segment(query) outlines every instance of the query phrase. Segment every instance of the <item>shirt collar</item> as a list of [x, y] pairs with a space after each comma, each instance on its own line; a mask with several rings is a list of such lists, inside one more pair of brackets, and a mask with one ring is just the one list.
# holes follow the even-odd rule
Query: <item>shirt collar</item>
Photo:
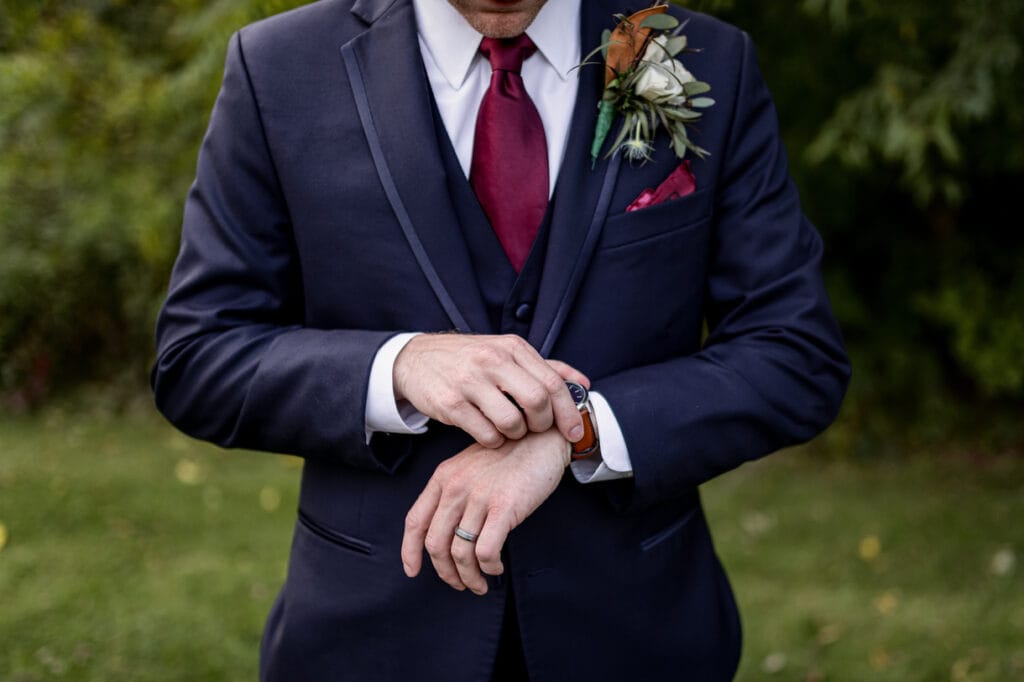
[[[424, 42], [438, 68], [452, 87], [457, 90], [461, 88], [467, 77], [477, 54], [482, 35], [472, 28], [447, 0], [413, 0], [420, 39]], [[567, 80], [580, 60], [580, 0], [548, 0], [526, 32], [537, 47], [539, 52], [551, 65], [563, 80]]]

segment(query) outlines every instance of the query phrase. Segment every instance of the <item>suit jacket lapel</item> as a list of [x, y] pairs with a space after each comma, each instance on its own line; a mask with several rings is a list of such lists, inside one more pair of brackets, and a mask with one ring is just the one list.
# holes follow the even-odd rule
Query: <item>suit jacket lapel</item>
[[[610, 159], [600, 158], [595, 167], [591, 167], [590, 149], [597, 116], [597, 107], [603, 87], [604, 71], [601, 66], [586, 66], [579, 69], [580, 82], [567, 145], [555, 191], [550, 235], [535, 316], [529, 334], [529, 340], [545, 356], [549, 355], [571, 308], [572, 301], [578, 291], [607, 214], [620, 163], [619, 154]], [[581, 11], [581, 44], [584, 55], [598, 45], [603, 29], [612, 28], [614, 9], [607, 0], [583, 0]]]
[[359, 0], [351, 11], [372, 25], [367, 30], [342, 47], [342, 56], [351, 84], [359, 115], [375, 165], [390, 203], [413, 252], [431, 287], [456, 329], [481, 333], [489, 331], [486, 311], [449, 194], [432, 112], [431, 96], [419, 49], [413, 6], [408, 0]]

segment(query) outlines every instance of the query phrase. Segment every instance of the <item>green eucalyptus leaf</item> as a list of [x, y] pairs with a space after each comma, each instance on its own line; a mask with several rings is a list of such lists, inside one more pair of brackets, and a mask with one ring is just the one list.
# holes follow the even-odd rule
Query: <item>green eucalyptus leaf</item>
[[683, 84], [683, 88], [684, 94], [688, 97], [693, 97], [710, 91], [711, 87], [707, 82], [695, 81]]
[[693, 121], [701, 118], [702, 113], [700, 112], [685, 108], [671, 108], [665, 107], [665, 115], [674, 120], [685, 122]]
[[715, 104], [715, 100], [711, 98], [705, 97], [698, 97], [690, 101], [691, 105], [696, 108], [707, 108], [712, 106]]
[[672, 147], [678, 158], [682, 158], [685, 154], [686, 149], [689, 145], [689, 141], [686, 132], [685, 127], [680, 126], [672, 131]]
[[646, 28], [658, 31], [667, 31], [676, 28], [679, 24], [678, 20], [667, 14], [654, 14], [641, 21], [640, 26]]
[[665, 49], [671, 57], [674, 57], [684, 50], [687, 44], [687, 39], [685, 35], [679, 35], [668, 38], [665, 45]]
[[671, 123], [669, 119], [665, 114], [665, 107], [657, 107], [652, 111], [657, 114], [658, 119], [664, 127], [667, 130], [671, 131], [672, 127]]

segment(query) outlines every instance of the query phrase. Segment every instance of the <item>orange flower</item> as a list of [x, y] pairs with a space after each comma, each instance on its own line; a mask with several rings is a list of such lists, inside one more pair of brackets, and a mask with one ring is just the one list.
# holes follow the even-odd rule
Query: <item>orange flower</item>
[[641, 26], [642, 22], [650, 16], [665, 13], [668, 9], [668, 5], [662, 4], [634, 13], [618, 24], [612, 33], [609, 43], [606, 60], [605, 88], [621, 73], [630, 69], [643, 54], [651, 37], [653, 29]]

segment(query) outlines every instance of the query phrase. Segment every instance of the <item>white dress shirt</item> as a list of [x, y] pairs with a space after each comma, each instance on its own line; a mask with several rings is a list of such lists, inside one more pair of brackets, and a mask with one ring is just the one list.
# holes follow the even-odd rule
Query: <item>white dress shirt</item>
[[[418, 28], [419, 46], [436, 104], [464, 173], [469, 176], [478, 109], [491, 80], [491, 66], [479, 51], [482, 35], [472, 28], [447, 0], [413, 0]], [[521, 71], [526, 89], [537, 109], [543, 124], [548, 147], [550, 192], [553, 192], [564, 154], [579, 82], [574, 69], [581, 60], [579, 13], [581, 0], [548, 0], [526, 32], [537, 47], [537, 53], [525, 61]], [[368, 441], [374, 432], [418, 434], [426, 431], [428, 419], [406, 401], [396, 402], [394, 395], [392, 375], [394, 362], [402, 348], [416, 334], [399, 334], [388, 341], [377, 353], [371, 371], [366, 406], [366, 427]], [[627, 447], [619, 425], [607, 401], [598, 392], [591, 392], [590, 397], [601, 445], [601, 460], [592, 459], [571, 463], [572, 472], [580, 482], [587, 483], [632, 476], [632, 469]]]

